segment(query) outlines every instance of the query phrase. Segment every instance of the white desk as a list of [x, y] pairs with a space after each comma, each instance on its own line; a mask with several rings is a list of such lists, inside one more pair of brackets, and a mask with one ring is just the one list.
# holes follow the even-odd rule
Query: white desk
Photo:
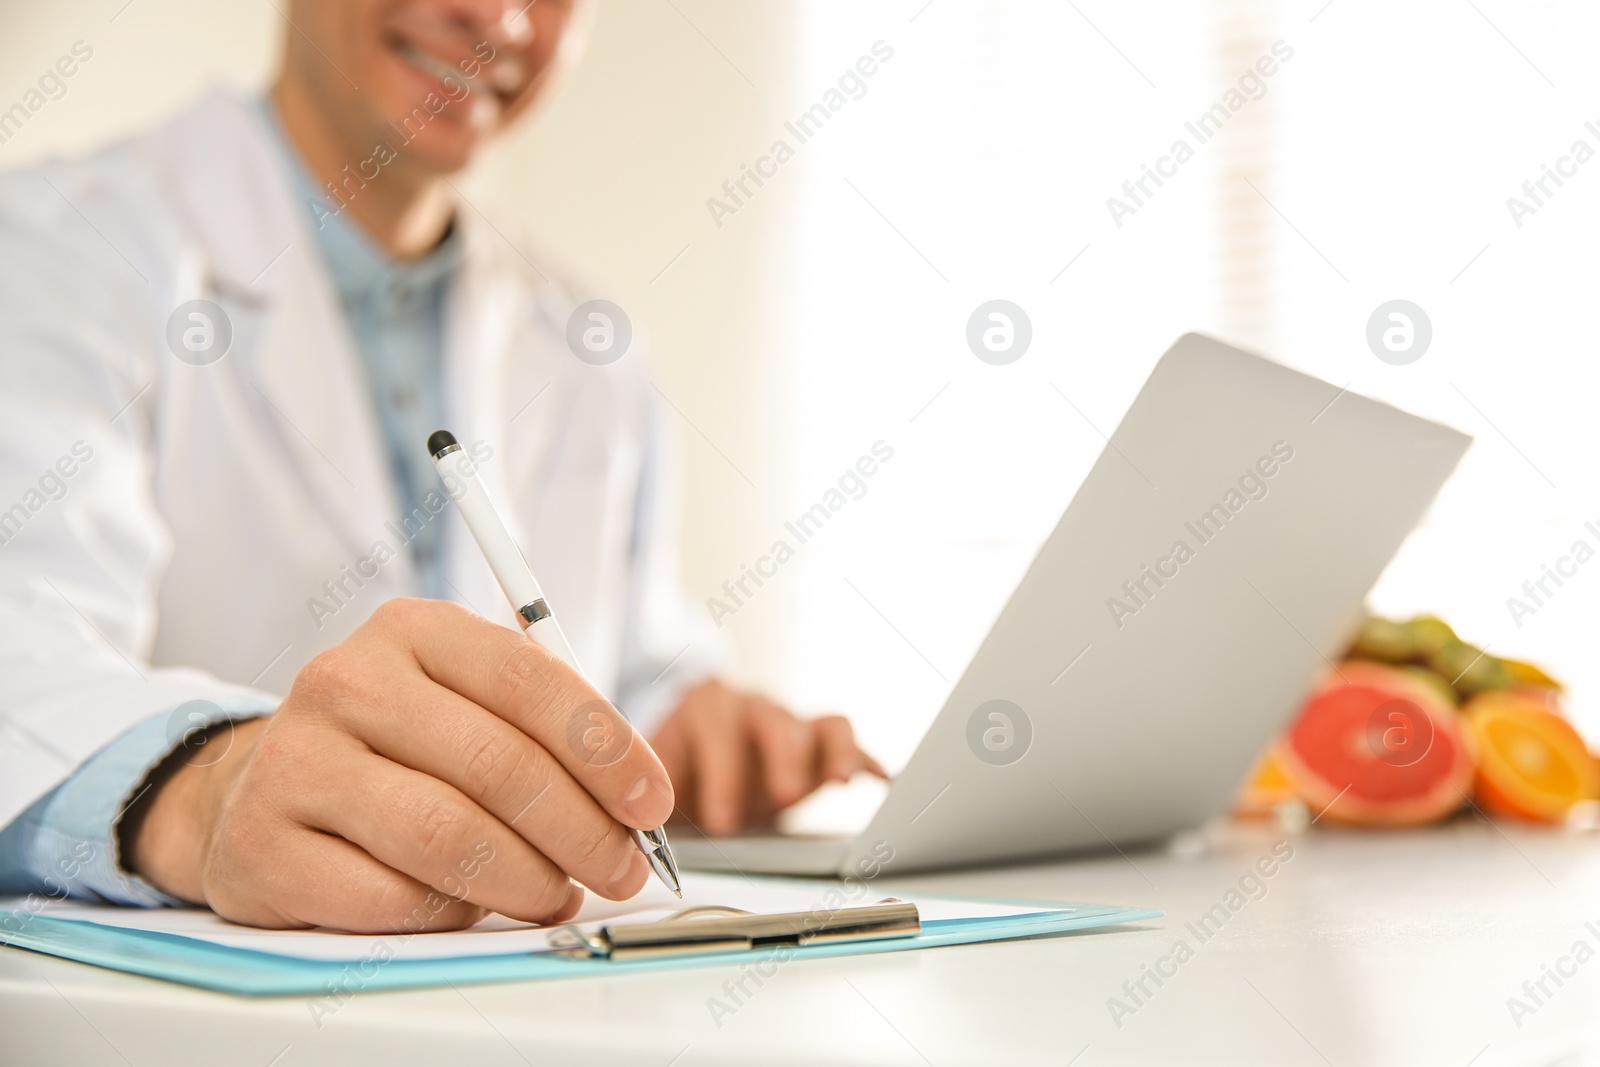
[[[1165, 908], [1169, 918], [1107, 933], [879, 956], [789, 963], [718, 1028], [706, 1005], [739, 970], [725, 966], [614, 978], [357, 995], [318, 1028], [303, 999], [245, 1000], [122, 975], [16, 950], [0, 950], [0, 1062], [7, 1064], [266, 1065], [440, 1063], [482, 1066], [581, 1062], [590, 1065], [800, 1064], [1162, 1064], [1498, 1067], [1589, 1063], [1600, 1043], [1600, 955], [1584, 964], [1518, 1028], [1506, 1001], [1583, 939], [1599, 954], [1600, 931], [1600, 837], [1493, 827], [1469, 820], [1424, 833], [1385, 834], [1319, 830], [1289, 839], [1296, 853], [1210, 940], [1200, 944], [1183, 926], [1220, 901], [1279, 835], [1264, 828], [1224, 828], [1200, 854], [1142, 853], [1055, 865], [904, 880], [901, 885], [985, 895], [1113, 902]], [[1106, 1002], [1168, 951], [1184, 935], [1194, 951], [1134, 1014], [1114, 1023]]]

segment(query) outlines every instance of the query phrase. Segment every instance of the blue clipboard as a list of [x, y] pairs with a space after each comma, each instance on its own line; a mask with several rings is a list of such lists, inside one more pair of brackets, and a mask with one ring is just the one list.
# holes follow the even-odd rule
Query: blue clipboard
[[[7, 930], [4, 944], [106, 968], [228, 993], [254, 996], [323, 994], [343, 989], [398, 989], [510, 981], [558, 979], [770, 960], [775, 949], [728, 951], [653, 959], [577, 959], [555, 951], [408, 960], [399, 955], [385, 961], [339, 961], [307, 959], [227, 946], [178, 935], [0, 909], [0, 915], [24, 919], [19, 929]], [[1159, 910], [1097, 905], [1051, 905], [1048, 910], [1004, 916], [924, 921], [918, 935], [890, 939], [783, 946], [785, 960], [872, 954], [1042, 936], [1160, 918]]]

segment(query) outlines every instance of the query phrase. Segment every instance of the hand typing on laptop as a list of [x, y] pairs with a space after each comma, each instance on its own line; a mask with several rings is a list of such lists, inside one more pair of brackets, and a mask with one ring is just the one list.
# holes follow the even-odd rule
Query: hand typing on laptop
[[759, 694], [738, 691], [714, 679], [692, 689], [651, 740], [656, 753], [670, 773], [676, 791], [679, 818], [712, 835], [725, 834], [747, 827], [770, 826], [778, 811], [799, 801], [827, 782], [846, 782], [860, 771], [887, 778], [880, 764], [857, 746], [849, 720], [835, 714], [806, 722]]

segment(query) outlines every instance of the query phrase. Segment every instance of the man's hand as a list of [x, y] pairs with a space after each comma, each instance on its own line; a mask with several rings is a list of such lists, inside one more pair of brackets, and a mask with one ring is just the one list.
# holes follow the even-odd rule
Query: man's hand
[[778, 811], [804, 798], [827, 781], [847, 782], [858, 770], [886, 778], [880, 765], [857, 747], [849, 721], [837, 715], [804, 722], [776, 704], [760, 696], [738, 692], [718, 681], [709, 681], [693, 689], [651, 740], [656, 753], [668, 770], [677, 791], [680, 815], [710, 834], [727, 834], [744, 827], [770, 824]]
[[218, 735], [169, 776], [138, 812], [125, 862], [161, 889], [242, 923], [270, 927], [324, 926], [359, 932], [408, 932], [468, 927], [490, 910], [531, 922], [563, 922], [578, 911], [585, 886], [610, 899], [625, 899], [641, 889], [651, 871], [626, 828], [654, 829], [666, 822], [674, 808], [671, 781], [648, 745], [576, 672], [536, 643], [453, 604], [424, 599], [387, 602], [346, 641], [312, 660], [298, 675], [287, 699], [272, 717], [236, 726], [225, 757], [214, 758]]

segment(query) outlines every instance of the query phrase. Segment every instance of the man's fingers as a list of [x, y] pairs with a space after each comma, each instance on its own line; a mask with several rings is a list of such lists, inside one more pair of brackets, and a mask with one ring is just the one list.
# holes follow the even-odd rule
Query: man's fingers
[[690, 698], [698, 702], [689, 719], [697, 805], [705, 831], [714, 834], [732, 833], [741, 825], [748, 756], [744, 735], [738, 720], [738, 699], [722, 686], [708, 686]]
[[672, 780], [675, 792], [687, 801], [694, 795], [689, 785], [692, 773], [691, 738], [680, 716], [674, 715], [660, 727], [649, 742]]
[[857, 747], [851, 726], [843, 716], [828, 716], [812, 722], [817, 738], [819, 754], [818, 761], [819, 774], [823, 780], [846, 782], [859, 770], [875, 768], [881, 774], [881, 769]]
[[748, 725], [761, 759], [762, 772], [769, 797], [777, 808], [787, 807], [808, 795], [819, 785], [815, 770], [816, 754], [815, 736], [809, 724], [803, 723], [775, 703], [760, 696], [746, 697]]
[[424, 678], [418, 686], [396, 692], [385, 714], [358, 726], [357, 736], [383, 757], [454, 786], [574, 879], [610, 899], [625, 899], [636, 893], [648, 877], [648, 864], [625, 828], [608, 814], [552, 754], [513, 726], [453, 692]]
[[482, 906], [453, 899], [375, 860], [363, 850], [338, 837], [302, 826], [271, 813], [272, 805], [257, 803], [258, 813], [279, 826], [271, 848], [261, 848], [259, 825], [249, 841], [221, 839], [217, 844], [226, 854], [218, 858], [229, 868], [228, 876], [214, 880], [208, 888], [207, 903], [220, 915], [237, 923], [270, 928], [325, 927], [356, 933], [409, 933], [467, 928], [487, 914]]
[[529, 922], [553, 922], [572, 902], [574, 888], [563, 871], [483, 809], [448, 784], [373, 754], [351, 755], [345, 762], [339, 791], [303, 799], [305, 821], [358, 846], [378, 862], [441, 893]]
[[827, 780], [845, 782], [861, 770], [887, 778], [880, 764], [857, 747], [849, 722], [838, 715], [811, 721], [796, 720], [788, 710], [762, 697], [740, 693], [714, 681], [695, 688], [657, 733], [658, 748], [686, 797], [684, 814], [703, 821], [702, 829], [712, 833], [729, 833], [745, 820], [768, 821], [778, 810], [798, 802]]
[[650, 829], [665, 823], [674, 808], [671, 781], [646, 742], [599, 693], [557, 656], [525, 637], [456, 605], [434, 600], [389, 600], [376, 611], [369, 623], [375, 631], [410, 648], [418, 664], [433, 680], [502, 718], [539, 743], [616, 819], [635, 828]]

